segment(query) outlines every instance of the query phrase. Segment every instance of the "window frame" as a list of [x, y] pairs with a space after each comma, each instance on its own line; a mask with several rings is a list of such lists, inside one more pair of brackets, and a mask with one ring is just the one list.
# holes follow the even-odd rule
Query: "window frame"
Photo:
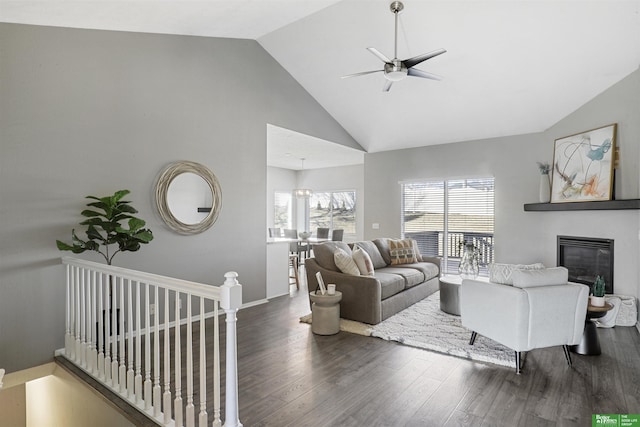
[[[406, 208], [407, 200], [405, 189], [407, 185], [418, 185], [422, 184], [434, 186], [441, 185], [443, 193], [442, 198], [442, 230], [437, 230], [438, 236], [436, 240], [436, 256], [442, 256], [442, 274], [457, 274], [457, 269], [461, 255], [461, 248], [452, 247], [451, 241], [455, 240], [459, 242], [454, 235], [462, 234], [464, 240], [468, 235], [481, 249], [480, 276], [488, 275], [487, 265], [493, 261], [495, 254], [495, 176], [482, 176], [480, 177], [470, 177], [439, 179], [430, 179], [406, 181], [400, 182], [401, 188], [400, 194], [401, 200], [401, 238], [409, 237], [406, 230], [407, 221], [405, 220], [407, 212]], [[473, 187], [473, 183], [482, 185], [482, 181], [487, 181], [485, 185], [490, 185], [491, 228], [491, 232], [463, 231], [450, 231], [452, 198], [462, 200], [458, 197], [454, 197], [450, 194], [452, 189], [451, 184], [464, 183], [463, 188]], [[487, 204], [478, 210], [488, 209]], [[435, 211], [439, 210], [437, 205]]]

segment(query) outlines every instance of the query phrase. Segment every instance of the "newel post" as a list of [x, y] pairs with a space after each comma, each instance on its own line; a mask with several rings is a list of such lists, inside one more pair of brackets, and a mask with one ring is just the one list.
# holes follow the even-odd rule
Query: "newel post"
[[243, 427], [239, 419], [238, 396], [237, 355], [236, 324], [236, 314], [242, 303], [242, 287], [237, 280], [238, 274], [235, 272], [227, 272], [225, 275], [225, 281], [221, 288], [221, 306], [224, 310], [226, 314], [226, 383], [225, 387], [226, 391], [225, 418], [224, 427]]

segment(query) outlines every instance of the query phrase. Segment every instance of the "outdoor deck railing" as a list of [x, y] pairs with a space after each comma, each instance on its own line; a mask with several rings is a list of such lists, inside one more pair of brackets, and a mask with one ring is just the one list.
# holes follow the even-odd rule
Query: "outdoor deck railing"
[[[242, 288], [235, 272], [226, 273], [223, 286], [211, 286], [72, 258], [64, 257], [61, 262], [66, 266], [66, 318], [65, 347], [61, 354], [99, 381], [118, 393], [159, 425], [182, 427], [196, 426], [194, 394], [194, 379], [200, 387], [195, 394], [200, 398], [197, 419], [199, 427], [208, 426], [207, 399], [208, 391], [213, 391], [213, 415], [212, 426], [222, 426], [220, 401], [219, 306], [226, 312], [225, 427], [240, 427], [238, 404], [236, 313], [242, 302]], [[207, 337], [205, 333], [205, 319], [213, 317], [213, 350], [207, 350]], [[213, 357], [212, 380], [207, 382], [207, 357]], [[186, 406], [183, 402], [183, 376], [186, 377]], [[194, 324], [200, 335], [194, 338]]]

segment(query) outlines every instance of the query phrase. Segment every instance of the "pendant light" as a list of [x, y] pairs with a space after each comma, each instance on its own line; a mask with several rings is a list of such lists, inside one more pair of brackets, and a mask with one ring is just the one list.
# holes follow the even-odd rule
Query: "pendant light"
[[[312, 194], [312, 190], [307, 188], [296, 188], [298, 189], [294, 189], [294, 194], [296, 198], [301, 199], [309, 198]], [[305, 158], [301, 158], [301, 173], [304, 169], [304, 162]]]

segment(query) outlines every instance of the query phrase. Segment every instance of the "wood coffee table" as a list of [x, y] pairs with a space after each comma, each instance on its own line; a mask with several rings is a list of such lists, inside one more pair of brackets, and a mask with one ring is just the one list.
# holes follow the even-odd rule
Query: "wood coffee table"
[[607, 312], [613, 309], [613, 305], [609, 303], [605, 303], [604, 307], [597, 307], [590, 304], [588, 305], [584, 330], [581, 342], [576, 346], [571, 346], [571, 351], [583, 355], [601, 355], [601, 350], [596, 325], [592, 320], [605, 316]]

